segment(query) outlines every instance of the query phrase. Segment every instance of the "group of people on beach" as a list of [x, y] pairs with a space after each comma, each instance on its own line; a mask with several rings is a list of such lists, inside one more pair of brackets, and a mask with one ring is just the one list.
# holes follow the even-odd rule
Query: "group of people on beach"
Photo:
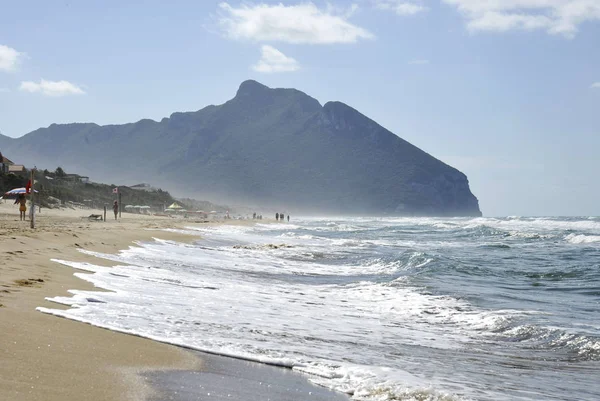
[[[282, 213], [276, 213], [276, 220], [279, 221], [284, 221], [286, 216]], [[289, 223], [290, 218], [289, 214], [288, 216], [287, 214], [287, 220]]]
[[[19, 204], [20, 218], [21, 221], [26, 220], [26, 210], [27, 212], [26, 198], [25, 194], [22, 193], [18, 195], [18, 196], [15, 200], [14, 204]], [[117, 200], [115, 200], [112, 207], [114, 212], [115, 220], [117, 220], [118, 216], [119, 206]]]
[[[286, 217], [284, 213], [276, 213], [276, 217], [275, 215], [277, 221], [285, 221], [285, 220]], [[253, 213], [253, 219], [257, 219], [262, 220], [262, 215], [256, 214], [258, 213]], [[288, 214], [287, 216], [287, 220], [288, 222], [290, 221], [290, 217]]]

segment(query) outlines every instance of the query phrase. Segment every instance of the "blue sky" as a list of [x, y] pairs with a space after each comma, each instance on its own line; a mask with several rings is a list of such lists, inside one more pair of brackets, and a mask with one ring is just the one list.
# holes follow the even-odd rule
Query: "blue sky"
[[13, 138], [53, 123], [90, 122], [101, 124], [133, 122], [143, 118], [160, 119], [176, 111], [191, 111], [231, 99], [242, 80], [253, 78], [271, 87], [296, 87], [324, 103], [332, 99], [345, 102], [413, 144], [466, 173], [485, 215], [600, 215], [600, 0], [393, 0], [246, 2], [230, 1], [17, 1], [0, 0], [0, 132]]

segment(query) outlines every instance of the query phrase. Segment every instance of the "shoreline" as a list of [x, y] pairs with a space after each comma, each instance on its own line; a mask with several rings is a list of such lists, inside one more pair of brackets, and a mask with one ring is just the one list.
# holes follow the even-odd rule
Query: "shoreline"
[[0, 251], [3, 258], [0, 268], [0, 356], [0, 400], [53, 400], [79, 399], [139, 401], [149, 398], [155, 392], [138, 373], [151, 370], [198, 369], [201, 365], [201, 359], [182, 348], [104, 329], [68, 319], [62, 319], [37, 311], [36, 307], [67, 308], [46, 300], [46, 297], [69, 296], [69, 289], [100, 290], [87, 281], [77, 278], [74, 273], [83, 271], [62, 266], [50, 260], [56, 258], [101, 264], [105, 261], [80, 253], [78, 249], [114, 253], [133, 245], [135, 241], [150, 240], [154, 237], [187, 243], [197, 237], [175, 232], [157, 231], [166, 228], [180, 228], [193, 222], [125, 213], [121, 221], [93, 222], [86, 220], [92, 210], [58, 210], [44, 209], [37, 217], [37, 229], [29, 229], [29, 221], [19, 221], [18, 209], [3, 203], [0, 207]]
[[306, 376], [294, 371], [289, 368], [201, 352], [194, 352], [203, 360], [202, 366], [198, 369], [192, 370], [148, 371], [141, 374], [153, 387], [160, 390], [149, 399], [153, 401], [179, 401], [218, 400], [225, 399], [229, 400], [260, 401], [270, 400], [275, 401], [350, 401], [349, 395], [311, 383]]
[[[230, 399], [259, 400], [275, 396], [282, 400], [301, 401], [309, 395], [316, 400], [349, 400], [347, 396], [310, 383], [307, 377], [289, 369], [239, 359], [199, 352], [192, 349], [108, 329], [42, 312], [35, 308], [68, 309], [68, 306], [48, 301], [46, 297], [69, 296], [68, 289], [104, 291], [74, 274], [90, 272], [60, 265], [50, 259], [62, 259], [111, 267], [112, 262], [81, 253], [79, 249], [114, 254], [140, 241], [149, 241], [154, 238], [189, 243], [202, 237], [177, 231], [201, 222], [166, 217], [123, 214], [122, 220], [87, 221], [92, 210], [44, 210], [37, 217], [37, 229], [29, 229], [29, 221], [21, 221], [11, 205], [0, 203], [0, 251], [4, 259], [0, 266], [0, 348], [0, 401], [9, 400], [31, 401], [35, 400], [54, 401], [76, 399], [144, 401], [149, 400], [175, 399], [184, 401], [202, 399], [208, 386], [213, 395], [222, 392]], [[205, 226], [217, 224], [254, 224], [254, 221], [233, 221], [201, 223]], [[185, 381], [193, 376], [194, 383]], [[217, 381], [223, 386], [214, 388]], [[230, 398], [233, 393], [240, 398]], [[177, 391], [186, 388], [182, 394]]]

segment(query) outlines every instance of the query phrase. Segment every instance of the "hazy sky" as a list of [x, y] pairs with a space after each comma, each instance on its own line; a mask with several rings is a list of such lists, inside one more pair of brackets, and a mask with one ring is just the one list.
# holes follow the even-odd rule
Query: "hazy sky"
[[323, 102], [340, 99], [427, 152], [466, 173], [485, 215], [600, 215], [600, 0], [393, 0], [244, 2], [234, 1], [52, 1], [0, 0], [0, 132], [14, 138], [51, 123], [94, 122], [101, 124], [132, 122], [144, 118], [160, 119], [176, 111], [191, 111], [231, 99], [242, 80], [252, 78], [272, 87], [295, 87]]

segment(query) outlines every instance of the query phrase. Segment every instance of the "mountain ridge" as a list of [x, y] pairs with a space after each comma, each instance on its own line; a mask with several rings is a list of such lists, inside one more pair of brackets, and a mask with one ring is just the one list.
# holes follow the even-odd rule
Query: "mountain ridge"
[[254, 80], [246, 80], [240, 85], [234, 98], [220, 105], [210, 105], [193, 112], [175, 112], [159, 121], [143, 119], [134, 123], [101, 126], [94, 123], [55, 124], [31, 132], [20, 138], [0, 139], [1, 151], [20, 162], [50, 168], [60, 165], [70, 171], [77, 171], [99, 180], [120, 181], [149, 181], [186, 195], [201, 195], [205, 199], [261, 205], [297, 211], [332, 213], [420, 215], [481, 215], [477, 200], [471, 192], [465, 175], [406, 141], [346, 104], [332, 100], [322, 105], [315, 99], [294, 88], [270, 88]]

